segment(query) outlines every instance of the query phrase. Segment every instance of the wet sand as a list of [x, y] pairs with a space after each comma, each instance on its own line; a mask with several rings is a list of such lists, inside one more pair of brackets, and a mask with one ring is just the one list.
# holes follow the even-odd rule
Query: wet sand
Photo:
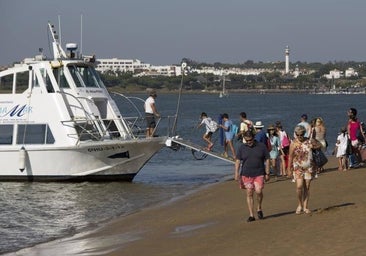
[[330, 156], [325, 172], [312, 182], [309, 207], [313, 213], [296, 215], [295, 210], [297, 206], [294, 183], [287, 179], [271, 177], [270, 181], [265, 185], [263, 207], [265, 219], [247, 223], [248, 214], [245, 190], [239, 190], [237, 182], [230, 180], [203, 188], [196, 192], [165, 204], [149, 208], [125, 217], [118, 218], [98, 229], [67, 238], [40, 245], [20, 251], [15, 255], [125, 255], [173, 256], [188, 255], [192, 256], [211, 255], [329, 255], [365, 255], [366, 245], [366, 168], [359, 168], [344, 172], [337, 170], [337, 160]]

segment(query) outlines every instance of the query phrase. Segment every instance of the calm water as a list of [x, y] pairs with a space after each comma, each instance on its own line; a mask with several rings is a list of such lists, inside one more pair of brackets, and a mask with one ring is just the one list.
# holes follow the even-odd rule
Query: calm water
[[[157, 153], [136, 177], [132, 183], [22, 183], [0, 183], [0, 253], [17, 250], [54, 239], [74, 234], [82, 230], [94, 227], [117, 216], [122, 216], [156, 203], [165, 201], [193, 190], [205, 184], [219, 181], [232, 174], [232, 165], [210, 157], [200, 161], [194, 160], [189, 150], [174, 151], [166, 148]], [[266, 94], [262, 95], [254, 95], [232, 94], [225, 98], [220, 98], [216, 95], [183, 95], [180, 110], [180, 118], [178, 122], [178, 133], [181, 137], [201, 143], [201, 136], [204, 130], [199, 131], [193, 128], [197, 125], [200, 112], [205, 111], [214, 119], [221, 113], [227, 112], [234, 122], [239, 123], [238, 118], [240, 112], [245, 111], [251, 121], [262, 121], [266, 126], [278, 120], [282, 121], [285, 129], [292, 135], [293, 128], [299, 121], [300, 114], [307, 113], [310, 119], [319, 116], [324, 118], [327, 129], [327, 138], [330, 146], [328, 152], [332, 151], [339, 128], [347, 122], [346, 110], [351, 107], [358, 109], [360, 119], [366, 121], [366, 95], [291, 95], [287, 94], [277, 95]], [[174, 115], [176, 108], [177, 95], [159, 95], [157, 99], [157, 107], [163, 116]], [[214, 149], [222, 151], [222, 147], [217, 145]]]

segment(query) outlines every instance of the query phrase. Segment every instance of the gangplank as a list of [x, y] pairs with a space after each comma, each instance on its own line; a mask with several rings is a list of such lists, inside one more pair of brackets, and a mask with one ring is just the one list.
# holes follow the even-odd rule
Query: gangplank
[[167, 139], [166, 144], [169, 147], [173, 149], [177, 148], [177, 145], [185, 147], [191, 149], [193, 153], [194, 152], [200, 153], [204, 157], [208, 155], [227, 162], [234, 164], [235, 162], [233, 159], [227, 158], [216, 152], [206, 150], [199, 145], [196, 144], [190, 141], [181, 139], [182, 138], [173, 138], [175, 137]]

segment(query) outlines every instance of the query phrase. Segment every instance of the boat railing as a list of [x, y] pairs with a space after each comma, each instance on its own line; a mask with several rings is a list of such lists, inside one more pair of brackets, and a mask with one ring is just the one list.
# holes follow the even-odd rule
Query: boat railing
[[[94, 104], [94, 100], [84, 97], [77, 97], [69, 93], [57, 91], [59, 93], [71, 97], [78, 103], [72, 107], [80, 110], [82, 114], [81, 116], [72, 116], [71, 120], [62, 121], [63, 125], [75, 129], [76, 133], [67, 134], [68, 136], [77, 140], [77, 144], [80, 141], [84, 141], [88, 140], [99, 141], [106, 139], [119, 139], [146, 138], [146, 118], [133, 102], [133, 100], [138, 100], [144, 102], [143, 100], [137, 97], [127, 97], [121, 94], [117, 94], [123, 97], [135, 111], [134, 116], [125, 116], [121, 113], [123, 117], [119, 118], [105, 118], [105, 119], [98, 117], [87, 111], [81, 101], [82, 100], [88, 101], [92, 104]], [[156, 120], [156, 125], [152, 135], [156, 136], [171, 136], [172, 134], [173, 121], [176, 116], [168, 116], [164, 117], [161, 117]], [[131, 113], [131, 107], [123, 110], [130, 112]], [[122, 125], [119, 129], [117, 124]]]
[[[139, 117], [125, 117], [124, 119], [128, 127], [131, 132], [131, 136], [123, 137], [118, 129], [114, 129], [114, 123], [122, 120], [120, 118], [112, 119], [100, 119], [78, 118], [74, 118], [70, 120], [61, 121], [63, 125], [68, 127], [73, 128], [78, 132], [74, 133], [69, 133], [68, 136], [77, 140], [77, 143], [81, 141], [91, 140], [96, 141], [101, 141], [107, 139], [121, 139], [122, 137], [126, 139], [142, 139], [146, 138], [146, 119]], [[161, 117], [157, 119], [156, 126], [153, 132], [154, 137], [164, 136], [168, 137], [172, 135], [172, 127], [175, 116], [167, 116], [165, 117]], [[101, 122], [104, 124], [104, 128], [102, 133], [96, 128], [96, 124]]]

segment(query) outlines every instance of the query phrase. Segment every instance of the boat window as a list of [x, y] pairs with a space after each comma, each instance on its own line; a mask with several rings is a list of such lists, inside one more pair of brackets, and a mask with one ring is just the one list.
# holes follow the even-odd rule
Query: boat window
[[76, 86], [79, 87], [83, 87], [82, 83], [81, 82], [78, 77], [77, 72], [78, 72], [75, 66], [71, 65], [69, 66], [68, 67], [68, 68], [73, 79]]
[[46, 71], [46, 76], [45, 81], [48, 94], [49, 93], [54, 93], [55, 91], [50, 78], [48, 73]]
[[44, 124], [31, 124], [23, 125], [25, 124], [20, 124], [19, 126], [18, 124], [17, 144], [52, 144], [56, 141], [55, 140], [51, 131], [48, 125]]
[[1, 93], [8, 93], [12, 91], [13, 83], [14, 74], [10, 74], [5, 76], [4, 76], [0, 78], [0, 83]]
[[22, 93], [26, 90], [28, 89], [29, 77], [30, 72], [31, 71], [27, 70], [23, 72], [20, 72], [16, 73], [16, 83], [15, 90], [17, 94]]
[[103, 82], [98, 73], [94, 68], [91, 68], [90, 70], [93, 74], [93, 75], [97, 81], [97, 82], [99, 85], [99, 87], [103, 87], [103, 88], [105, 87]]
[[60, 88], [70, 88], [69, 84], [68, 83], [64, 74], [64, 72], [63, 68], [59, 67], [60, 68], [55, 68], [53, 69], [53, 73], [58, 84]]
[[82, 76], [84, 82], [87, 87], [99, 87], [98, 82], [96, 78], [91, 70], [93, 69], [87, 66], [85, 67], [78, 67], [79, 70]]
[[[92, 67], [91, 67], [84, 65], [77, 65], [79, 66], [73, 65], [69, 65], [68, 67], [77, 85], [77, 87], [82, 87], [82, 83], [83, 84], [87, 87], [100, 87], [99, 83], [98, 82], [98, 77], [96, 77], [95, 73]], [[82, 82], [78, 79], [79, 77], [82, 81]]]
[[13, 132], [13, 125], [0, 125], [0, 145], [8, 145], [12, 144]]

